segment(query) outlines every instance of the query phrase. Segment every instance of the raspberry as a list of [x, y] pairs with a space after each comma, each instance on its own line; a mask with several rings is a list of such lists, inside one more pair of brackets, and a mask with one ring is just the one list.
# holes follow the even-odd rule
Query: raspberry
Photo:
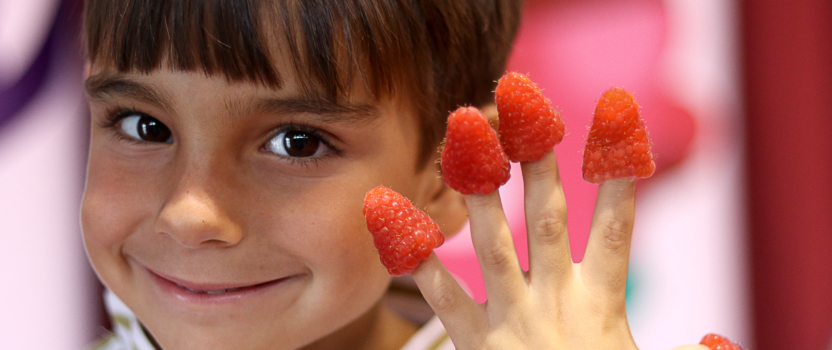
[[422, 211], [414, 207], [412, 203], [400, 194], [383, 186], [378, 186], [367, 193], [365, 197], [363, 211], [369, 231], [372, 233], [375, 245], [379, 252], [381, 262], [392, 276], [399, 276], [413, 272], [420, 262], [429, 256], [434, 248], [441, 246], [444, 242], [444, 237], [437, 224]]
[[473, 107], [460, 107], [449, 116], [444, 147], [441, 156], [441, 166], [444, 182], [453, 189], [463, 194], [469, 194], [474, 193], [487, 194], [492, 192], [507, 182], [510, 176], [510, 167], [507, 156], [500, 146], [496, 133], [489, 125], [485, 116], [477, 109]]
[[558, 112], [553, 108], [549, 99], [544, 97], [536, 84], [523, 74], [513, 72], [505, 74], [499, 81], [496, 90], [496, 100], [500, 122], [499, 128], [500, 134], [500, 140], [511, 162], [532, 161], [540, 160], [546, 151], [550, 150], [562, 141], [564, 134], [564, 124]]
[[734, 344], [724, 337], [711, 333], [704, 336], [700, 342], [700, 345], [705, 345], [711, 350], [742, 350], [738, 345]]
[[599, 184], [614, 178], [646, 178], [651, 176], [655, 169], [651, 147], [643, 121], [639, 115], [639, 107], [631, 93], [619, 88], [614, 88], [609, 90], [598, 100], [593, 121], [583, 155], [582, 171], [584, 180], [591, 183]]

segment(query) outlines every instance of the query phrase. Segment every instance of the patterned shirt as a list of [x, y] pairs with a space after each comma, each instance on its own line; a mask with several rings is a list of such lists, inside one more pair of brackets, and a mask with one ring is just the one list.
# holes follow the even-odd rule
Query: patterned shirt
[[[112, 321], [113, 332], [105, 337], [96, 345], [90, 349], [94, 350], [158, 350], [145, 332], [143, 327], [130, 309], [110, 291], [106, 291], [104, 298], [107, 310]], [[450, 350], [455, 349], [442, 324], [435, 315], [414, 334], [401, 350]]]

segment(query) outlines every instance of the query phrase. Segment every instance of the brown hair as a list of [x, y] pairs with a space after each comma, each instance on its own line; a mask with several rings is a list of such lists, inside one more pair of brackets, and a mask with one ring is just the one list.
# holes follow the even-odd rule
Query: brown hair
[[[519, 22], [520, 0], [252, 0], [86, 0], [84, 12], [84, 39], [87, 57], [91, 63], [110, 66], [121, 72], [148, 72], [161, 67], [163, 60], [173, 69], [223, 75], [231, 81], [251, 81], [278, 89], [283, 82], [273, 63], [277, 50], [291, 58], [297, 76], [307, 92], [317, 91], [322, 98], [337, 102], [348, 96], [357, 76], [375, 98], [401, 93], [407, 94], [420, 117], [423, 137], [420, 165], [431, 157], [444, 132], [446, 115], [460, 105], [481, 106], [493, 100], [492, 91], [504, 68]], [[270, 38], [275, 38], [282, 46], [278, 48]]]

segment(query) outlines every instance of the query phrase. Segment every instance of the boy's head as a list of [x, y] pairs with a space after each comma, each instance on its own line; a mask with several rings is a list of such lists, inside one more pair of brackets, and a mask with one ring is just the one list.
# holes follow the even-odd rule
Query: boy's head
[[164, 348], [270, 348], [278, 344], [290, 348], [380, 334], [394, 333], [379, 301], [390, 280], [379, 261], [360, 214], [364, 192], [382, 183], [404, 194], [439, 220], [445, 233], [452, 233], [465, 219], [461, 201], [442, 185], [433, 162], [448, 112], [460, 105], [486, 106], [492, 99], [493, 82], [501, 75], [518, 22], [519, 5], [513, 1], [187, 1], [88, 1], [85, 10], [85, 36], [90, 73], [87, 83], [92, 119], [89, 171], [82, 209], [82, 224], [89, 257], [102, 281], [132, 309]]

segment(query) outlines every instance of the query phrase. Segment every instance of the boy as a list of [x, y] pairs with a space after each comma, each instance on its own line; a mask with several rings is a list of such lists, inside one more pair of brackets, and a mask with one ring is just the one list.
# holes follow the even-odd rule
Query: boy
[[[117, 315], [117, 335], [101, 345], [106, 349], [359, 349], [494, 348], [635, 349], [624, 311], [624, 285], [632, 226], [634, 181], [617, 179], [601, 186], [589, 248], [582, 264], [572, 265], [565, 231], [565, 208], [553, 151], [539, 162], [523, 163], [531, 268], [525, 273], [519, 268], [497, 194], [462, 196], [443, 186], [434, 161], [448, 112], [463, 104], [492, 110], [494, 82], [501, 75], [518, 23], [520, 3], [513, 1], [187, 1], [89, 1], [85, 7], [85, 36], [89, 69], [86, 87], [90, 100], [92, 127], [87, 182], [82, 208], [82, 227], [90, 261], [109, 291], [108, 302]], [[486, 306], [473, 303], [433, 255], [412, 276], [439, 319], [419, 329], [380, 302], [391, 280], [380, 263], [360, 210], [365, 192], [382, 183], [426, 209], [446, 233], [456, 232], [469, 217], [490, 298]]]

